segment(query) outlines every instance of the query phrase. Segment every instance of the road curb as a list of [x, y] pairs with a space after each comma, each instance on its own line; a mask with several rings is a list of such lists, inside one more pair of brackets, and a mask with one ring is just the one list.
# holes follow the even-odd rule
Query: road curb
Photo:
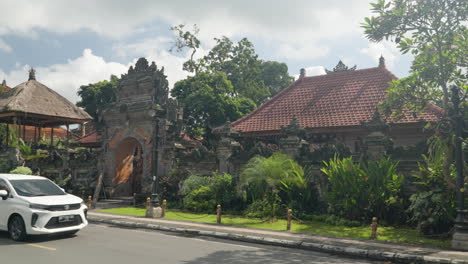
[[309, 250], [359, 258], [365, 258], [373, 260], [388, 261], [403, 263], [416, 263], [439, 264], [468, 264], [468, 262], [463, 260], [427, 256], [411, 254], [407, 254], [383, 251], [375, 250], [371, 250], [326, 244], [314, 243], [303, 241], [289, 240], [266, 237], [255, 236], [221, 232], [169, 227], [157, 224], [150, 224], [110, 219], [88, 215], [88, 221], [91, 223], [100, 223], [129, 228], [136, 228], [178, 233], [183, 234], [187, 234], [195, 236], [205, 236], [244, 242], [261, 244]]

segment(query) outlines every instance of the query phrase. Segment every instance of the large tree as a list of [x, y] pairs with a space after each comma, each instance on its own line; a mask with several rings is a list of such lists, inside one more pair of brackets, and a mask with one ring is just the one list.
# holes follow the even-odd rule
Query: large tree
[[[431, 103], [439, 105], [446, 116], [450, 111], [450, 86], [457, 86], [461, 88], [462, 102], [466, 102], [466, 97], [468, 93], [467, 74], [468, 31], [466, 26], [468, 15], [468, 1], [462, 0], [396, 0], [390, 1], [378, 0], [372, 4], [372, 11], [376, 16], [365, 18], [363, 25], [367, 38], [373, 41], [391, 40], [395, 42], [402, 53], [411, 53], [414, 57], [409, 76], [392, 82], [389, 90], [387, 99], [383, 104], [384, 110], [397, 116], [406, 108], [417, 114]], [[450, 186], [455, 187], [450, 177], [453, 151], [453, 134], [449, 133], [432, 139], [436, 144], [432, 144], [433, 150], [431, 156], [443, 164], [444, 175]], [[443, 127], [444, 122], [440, 122], [439, 127]]]
[[179, 100], [184, 106], [184, 114], [186, 130], [191, 136], [203, 136], [208, 137], [211, 133], [212, 129], [223, 124], [229, 120], [235, 120], [254, 109], [256, 104], [251, 100], [247, 98], [234, 96], [234, 90], [232, 85], [224, 73], [220, 72], [208, 73], [200, 71], [197, 75], [189, 77], [187, 79], [177, 82], [171, 91], [171, 95]]
[[209, 51], [207, 55], [195, 60], [195, 54], [200, 47], [200, 42], [197, 37], [198, 29], [195, 25], [192, 31], [185, 31], [185, 25], [180, 25], [170, 28], [176, 32], [176, 39], [172, 50], [181, 51], [188, 48], [191, 51], [189, 60], [184, 63], [183, 69], [195, 74], [197, 74], [202, 71], [210, 73], [219, 72], [223, 72], [232, 84], [234, 89], [234, 95], [238, 97], [245, 97], [254, 101], [257, 105], [266, 101], [270, 96], [275, 94], [289, 85], [294, 80], [288, 73], [288, 69], [286, 64], [272, 61], [264, 61], [260, 59], [256, 53], [253, 45], [248, 39], [244, 38], [235, 43], [227, 37], [215, 38], [216, 45]]
[[468, 1], [452, 0], [397, 0], [391, 1], [379, 0], [372, 4], [372, 12], [378, 16], [366, 18], [363, 24], [367, 38], [373, 41], [379, 42], [385, 39], [394, 41], [402, 53], [412, 53], [414, 57], [409, 76], [393, 82], [385, 105], [388, 110], [399, 110], [404, 106], [409, 109], [419, 112], [426, 107], [428, 102], [435, 103], [441, 106], [447, 114], [449, 106], [449, 89], [451, 85], [459, 85], [466, 93], [467, 87], [467, 69], [468, 33], [467, 29]]
[[97, 83], [79, 86], [78, 95], [82, 98], [78, 103], [77, 101], [77, 106], [83, 107], [95, 120], [97, 120], [100, 112], [104, 109], [111, 103], [116, 101], [118, 81], [118, 77], [111, 75], [111, 76], [109, 81], [105, 80]]

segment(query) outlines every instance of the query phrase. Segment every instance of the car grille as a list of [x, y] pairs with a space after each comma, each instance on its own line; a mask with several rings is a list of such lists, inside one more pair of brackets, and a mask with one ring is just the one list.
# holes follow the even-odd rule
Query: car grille
[[45, 227], [45, 228], [50, 229], [62, 228], [67, 227], [75, 226], [79, 225], [83, 223], [82, 219], [80, 215], [74, 215], [74, 219], [73, 221], [65, 222], [60, 223], [58, 220], [58, 217], [52, 217], [48, 222]]
[[48, 209], [46, 210], [53, 211], [60, 211], [75, 210], [80, 208], [81, 206], [82, 205], [78, 203], [76, 204], [60, 205], [56, 205], [48, 206]]

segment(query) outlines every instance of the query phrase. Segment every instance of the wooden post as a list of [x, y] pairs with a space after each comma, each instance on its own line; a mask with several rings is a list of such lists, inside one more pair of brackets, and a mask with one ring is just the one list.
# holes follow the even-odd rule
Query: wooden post
[[6, 146], [9, 146], [9, 124], [6, 124]]
[[26, 134], [26, 125], [23, 125], [23, 141], [26, 142], [27, 141]]
[[378, 226], [377, 219], [378, 221], [377, 217], [373, 217], [372, 219], [371, 230], [371, 239], [376, 239], [377, 237], [377, 230]]
[[151, 198], [149, 197], [147, 197], [146, 202], [146, 209], [149, 209], [151, 205]]
[[133, 193], [133, 207], [136, 207], [136, 193]]
[[89, 210], [93, 209], [92, 208], [92, 196], [90, 195], [89, 194], [88, 199], [87, 205]]
[[37, 143], [37, 128], [38, 127], [34, 126], [34, 137], [33, 142]]
[[69, 134], [70, 136], [69, 129], [69, 125], [67, 122], [66, 127], [67, 132], [66, 137], [66, 144], [68, 150], [69, 140]]
[[51, 127], [50, 141], [50, 145], [53, 146], [53, 142], [54, 132], [54, 127]]
[[42, 127], [40, 126], [42, 126], [41, 124], [38, 128], [38, 136], [37, 141], [39, 142], [42, 137]]
[[103, 184], [103, 175], [102, 171], [101, 171], [98, 177], [98, 180], [97, 185], [95, 189], [94, 196], [92, 201], [92, 205], [96, 205], [98, 201], [99, 197]]
[[221, 207], [222, 206], [218, 204], [217, 207], [217, 216], [216, 221], [217, 219], [217, 224], [221, 224], [222, 211]]
[[292, 214], [292, 209], [287, 209], [287, 231], [291, 231]]
[[167, 206], [167, 202], [168, 201], [164, 200], [162, 202], [162, 212], [161, 217], [164, 218], [166, 213]]

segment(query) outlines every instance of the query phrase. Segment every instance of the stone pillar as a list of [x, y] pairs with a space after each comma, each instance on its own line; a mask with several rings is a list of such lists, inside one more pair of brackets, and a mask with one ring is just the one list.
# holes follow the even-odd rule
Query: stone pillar
[[306, 143], [302, 139], [297, 136], [293, 135], [290, 135], [285, 138], [280, 139], [279, 143], [281, 151], [286, 154], [292, 157], [293, 158], [297, 158], [299, 155], [301, 147]]
[[240, 147], [240, 143], [235, 140], [239, 133], [231, 128], [229, 122], [223, 127], [223, 128], [215, 132], [222, 137], [219, 142], [216, 148], [216, 153], [218, 160], [218, 169], [220, 173], [230, 173], [230, 164], [229, 160], [232, 155], [235, 148]]
[[379, 160], [383, 158], [385, 156], [386, 152], [386, 141], [389, 139], [381, 132], [376, 131], [371, 133], [365, 137], [364, 142], [366, 145], [367, 150], [366, 151], [366, 157], [370, 160]]
[[361, 121], [361, 125], [369, 131], [369, 134], [364, 138], [364, 142], [366, 151], [366, 158], [370, 160], [379, 160], [383, 158], [386, 154], [386, 150], [388, 146], [391, 141], [389, 137], [385, 135], [385, 133], [389, 127], [385, 120], [381, 119], [380, 113], [376, 110], [373, 115], [372, 119], [366, 122]]
[[232, 153], [231, 149], [229, 147], [223, 146], [219, 146], [221, 147], [218, 147], [216, 152], [218, 160], [218, 169], [220, 173], [228, 173], [229, 171], [229, 158], [231, 157]]
[[298, 158], [302, 146], [308, 144], [305, 140], [302, 139], [305, 134], [305, 130], [300, 126], [298, 121], [294, 116], [290, 122], [288, 126], [282, 128], [281, 131], [288, 137], [280, 139], [279, 143], [282, 151], [293, 158]]

